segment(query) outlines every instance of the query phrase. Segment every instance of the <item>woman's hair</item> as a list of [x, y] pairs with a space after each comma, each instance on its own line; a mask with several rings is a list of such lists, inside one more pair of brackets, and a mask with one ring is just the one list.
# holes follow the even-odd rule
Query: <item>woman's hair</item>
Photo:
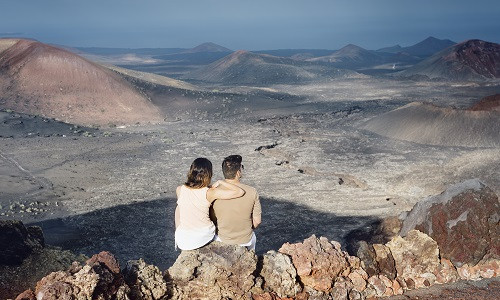
[[192, 188], [201, 188], [209, 186], [211, 182], [212, 174], [212, 165], [211, 161], [206, 158], [196, 158], [193, 162], [188, 173], [187, 178], [185, 185]]

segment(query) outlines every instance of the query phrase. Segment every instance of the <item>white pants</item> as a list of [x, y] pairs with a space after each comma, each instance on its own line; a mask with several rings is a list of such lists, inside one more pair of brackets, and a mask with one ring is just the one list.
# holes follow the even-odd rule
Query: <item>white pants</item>
[[[254, 232], [252, 232], [252, 236], [249, 242], [248, 243], [240, 244], [238, 245], [244, 247], [245, 247], [249, 250], [254, 250], [255, 252], [256, 242], [256, 236]], [[219, 237], [217, 234], [214, 236], [214, 240], [216, 241], [223, 242]]]

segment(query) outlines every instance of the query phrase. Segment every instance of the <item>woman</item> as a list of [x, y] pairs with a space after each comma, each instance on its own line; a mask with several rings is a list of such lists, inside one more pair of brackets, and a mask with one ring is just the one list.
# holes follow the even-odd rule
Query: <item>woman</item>
[[183, 250], [191, 250], [199, 248], [210, 242], [214, 238], [215, 232], [215, 226], [209, 216], [209, 209], [213, 201], [218, 199], [223, 200], [237, 198], [244, 195], [244, 190], [235, 185], [222, 181], [217, 181], [214, 185], [210, 186], [212, 175], [212, 163], [207, 158], [197, 158], [192, 163], [187, 177], [187, 181], [176, 189], [177, 199], [177, 207], [175, 213], [175, 240], [176, 246]]

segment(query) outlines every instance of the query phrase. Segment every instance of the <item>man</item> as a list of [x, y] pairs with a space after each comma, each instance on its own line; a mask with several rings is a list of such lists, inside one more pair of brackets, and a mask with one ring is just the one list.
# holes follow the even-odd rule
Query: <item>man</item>
[[213, 205], [213, 220], [217, 227], [217, 231], [216, 240], [229, 244], [234, 244], [247, 247], [250, 250], [255, 250], [256, 241], [256, 237], [253, 230], [261, 223], [261, 207], [258, 194], [255, 188], [244, 184], [240, 182], [244, 168], [242, 164], [242, 157], [239, 155], [232, 155], [225, 158], [222, 164], [222, 170], [226, 181], [239, 187], [245, 191], [244, 195], [238, 198], [230, 200], [216, 200]]

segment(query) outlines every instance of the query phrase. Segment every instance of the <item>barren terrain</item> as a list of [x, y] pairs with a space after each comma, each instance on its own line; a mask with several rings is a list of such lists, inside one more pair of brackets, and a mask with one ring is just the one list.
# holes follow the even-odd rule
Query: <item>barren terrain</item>
[[[360, 128], [370, 119], [414, 101], [427, 101], [439, 106], [469, 107], [483, 97], [500, 92], [500, 86], [495, 84], [396, 81], [387, 79], [355, 78], [300, 85], [276, 85], [265, 87], [231, 86], [206, 86], [188, 96], [184, 90], [157, 87], [150, 92], [168, 95], [169, 103], [161, 102], [161, 97], [152, 97], [167, 116], [167, 121], [159, 125], [89, 128], [77, 127], [45, 119], [7, 112], [2, 113], [0, 145], [0, 219], [20, 219], [29, 224], [37, 224], [43, 227], [47, 242], [90, 255], [102, 250], [112, 251], [123, 261], [140, 258], [164, 268], [172, 264], [179, 253], [174, 250], [173, 214], [175, 207], [175, 186], [182, 184], [192, 159], [202, 156], [212, 160], [215, 170], [214, 179], [221, 179], [220, 163], [226, 155], [242, 154], [245, 166], [244, 181], [256, 187], [260, 194], [263, 207], [263, 223], [257, 230], [257, 253], [279, 248], [283, 243], [301, 241], [312, 234], [321, 235], [344, 243], [346, 234], [379, 218], [407, 211], [419, 200], [441, 192], [446, 186], [471, 178], [479, 178], [496, 192], [500, 194], [500, 147], [456, 147], [420, 144], [383, 137]], [[197, 101], [182, 101], [187, 96]]]

